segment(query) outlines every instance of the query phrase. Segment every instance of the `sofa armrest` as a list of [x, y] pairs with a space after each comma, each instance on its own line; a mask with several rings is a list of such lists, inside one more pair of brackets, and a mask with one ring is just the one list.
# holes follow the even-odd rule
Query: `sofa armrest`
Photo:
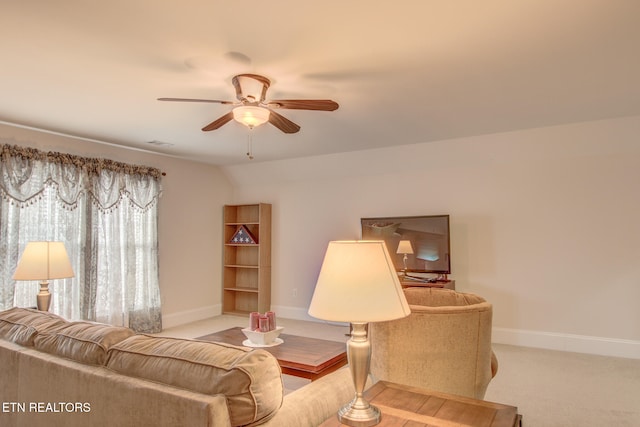
[[260, 425], [266, 427], [316, 427], [329, 418], [336, 415], [338, 410], [354, 398], [355, 391], [349, 367], [345, 367], [325, 376], [302, 387], [286, 395], [282, 406], [272, 419]]

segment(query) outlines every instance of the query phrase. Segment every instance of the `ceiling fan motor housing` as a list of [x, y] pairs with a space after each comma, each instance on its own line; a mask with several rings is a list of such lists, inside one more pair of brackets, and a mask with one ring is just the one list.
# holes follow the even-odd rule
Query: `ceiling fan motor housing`
[[252, 103], [261, 103], [265, 101], [266, 97], [266, 92], [270, 85], [270, 80], [266, 77], [255, 74], [240, 74], [233, 77], [232, 82], [236, 90], [236, 96], [239, 101], [246, 101]]

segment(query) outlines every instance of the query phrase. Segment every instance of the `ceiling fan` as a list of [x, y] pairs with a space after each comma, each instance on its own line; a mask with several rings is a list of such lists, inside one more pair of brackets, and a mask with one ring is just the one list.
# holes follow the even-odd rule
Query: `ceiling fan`
[[194, 102], [216, 103], [234, 105], [233, 110], [224, 115], [205, 126], [202, 131], [216, 130], [233, 119], [252, 129], [253, 128], [267, 122], [267, 121], [285, 133], [295, 133], [300, 130], [300, 126], [273, 110], [286, 109], [332, 111], [340, 106], [332, 100], [267, 100], [266, 94], [271, 82], [268, 78], [255, 74], [240, 74], [232, 77], [232, 83], [235, 88], [237, 101], [179, 98], [158, 98], [159, 101]]

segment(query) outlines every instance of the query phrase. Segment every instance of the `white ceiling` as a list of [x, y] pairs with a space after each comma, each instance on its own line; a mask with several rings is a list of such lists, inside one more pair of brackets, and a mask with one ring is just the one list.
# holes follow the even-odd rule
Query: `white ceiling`
[[[640, 114], [640, 0], [404, 0], [396, 1], [352, 0], [296, 1], [146, 0], [0, 0], [0, 121], [180, 156], [219, 165], [250, 162], [245, 155], [249, 130], [233, 120], [217, 131], [203, 132], [199, 129], [230, 110], [231, 105], [159, 102], [158, 97], [200, 98], [234, 100], [231, 76], [247, 72], [265, 75], [273, 81], [267, 98], [333, 99], [341, 105], [335, 112], [279, 110], [303, 129], [288, 136], [269, 124], [253, 130], [254, 162], [439, 140], [465, 136]], [[168, 142], [172, 147], [150, 146], [149, 141]]]

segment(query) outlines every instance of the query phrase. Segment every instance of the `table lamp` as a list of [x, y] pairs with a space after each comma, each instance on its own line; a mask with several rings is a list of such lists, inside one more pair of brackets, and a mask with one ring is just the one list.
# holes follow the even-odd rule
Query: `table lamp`
[[28, 242], [19, 261], [13, 276], [14, 280], [40, 280], [40, 290], [37, 296], [37, 308], [41, 311], [48, 311], [50, 304], [50, 293], [48, 288], [49, 280], [53, 279], [68, 278], [73, 277], [74, 273], [72, 268], [63, 242], [41, 241], [35, 242]]
[[400, 240], [397, 250], [396, 254], [403, 254], [403, 264], [404, 268], [403, 270], [403, 274], [406, 275], [408, 254], [414, 254], [411, 243], [409, 240]]
[[352, 330], [351, 337], [347, 344], [347, 352], [350, 369], [355, 388], [355, 398], [339, 410], [338, 417], [341, 423], [352, 426], [364, 427], [376, 425], [380, 422], [380, 411], [362, 396], [370, 368], [371, 348], [367, 333], [367, 323], [391, 320], [409, 316], [410, 309], [404, 295], [394, 266], [384, 241], [331, 241], [328, 246], [308, 312], [311, 316], [325, 320], [351, 323]]

